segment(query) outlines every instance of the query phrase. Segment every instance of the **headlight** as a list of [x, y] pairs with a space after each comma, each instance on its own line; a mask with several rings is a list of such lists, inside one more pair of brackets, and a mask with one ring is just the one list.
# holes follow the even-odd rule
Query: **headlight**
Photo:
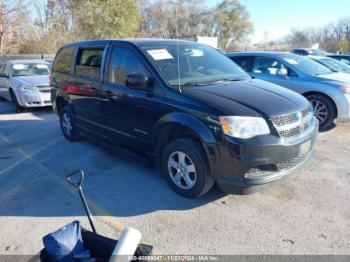
[[343, 86], [345, 87], [341, 87], [341, 89], [340, 89], [342, 93], [346, 94], [350, 94], [350, 87], [348, 86]]
[[254, 137], [259, 135], [270, 134], [270, 130], [264, 118], [257, 117], [253, 117], [233, 116], [224, 116], [219, 118], [222, 127], [225, 134], [232, 137], [246, 139]]
[[19, 92], [36, 92], [37, 90], [38, 89], [34, 86], [28, 86], [20, 85], [20, 87], [19, 85], [17, 89], [18, 91]]

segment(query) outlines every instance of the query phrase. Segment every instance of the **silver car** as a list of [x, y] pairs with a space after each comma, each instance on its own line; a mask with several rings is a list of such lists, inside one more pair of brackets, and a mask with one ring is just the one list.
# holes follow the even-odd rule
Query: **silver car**
[[309, 58], [323, 65], [328, 68], [334, 72], [340, 72], [350, 74], [350, 66], [338, 60], [334, 59], [330, 57], [322, 56], [306, 56]]
[[4, 98], [10, 101], [12, 101], [18, 111], [26, 107], [36, 107], [51, 106], [49, 79], [50, 69], [50, 64], [43, 60], [12, 60], [0, 64], [0, 97]]
[[267, 81], [295, 91], [305, 96], [313, 106], [314, 112], [320, 123], [320, 129], [326, 129], [332, 126], [335, 118], [341, 121], [350, 121], [350, 75], [343, 73], [336, 73], [324, 66], [308, 58], [290, 53], [276, 52], [252, 52], [248, 53], [231, 53], [226, 55], [240, 66], [253, 77]]

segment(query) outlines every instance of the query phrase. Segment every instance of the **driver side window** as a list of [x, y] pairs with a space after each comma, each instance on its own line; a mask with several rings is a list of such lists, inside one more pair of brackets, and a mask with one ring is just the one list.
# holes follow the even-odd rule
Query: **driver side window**
[[277, 72], [281, 69], [287, 69], [284, 65], [275, 59], [268, 57], [256, 57], [254, 62], [253, 69], [253, 73], [260, 74], [277, 75]]
[[114, 49], [113, 47], [110, 63], [109, 65], [108, 80], [109, 83], [117, 84], [122, 86], [126, 86], [126, 80], [128, 75], [135, 74], [141, 74], [149, 77], [150, 75], [145, 67], [138, 57], [130, 50], [126, 48], [115, 47]]

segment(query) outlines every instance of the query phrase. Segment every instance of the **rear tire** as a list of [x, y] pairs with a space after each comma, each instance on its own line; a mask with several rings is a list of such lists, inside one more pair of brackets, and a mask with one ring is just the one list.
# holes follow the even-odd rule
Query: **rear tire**
[[15, 111], [17, 112], [21, 112], [23, 109], [23, 107], [19, 105], [17, 98], [13, 90], [11, 88], [10, 91], [11, 100], [15, 107]]
[[60, 122], [61, 129], [63, 133], [67, 140], [74, 142], [79, 140], [80, 138], [79, 132], [78, 128], [76, 124], [76, 118], [74, 113], [71, 107], [69, 106], [64, 106], [61, 110], [59, 114]]
[[334, 124], [334, 121], [336, 117], [336, 109], [334, 105], [330, 99], [323, 95], [315, 94], [314, 95], [310, 95], [306, 97], [312, 105], [314, 110], [315, 115], [319, 121], [320, 126], [318, 127], [321, 131], [330, 129]]
[[161, 170], [171, 188], [180, 195], [190, 198], [195, 198], [205, 194], [211, 189], [214, 184], [215, 180], [211, 177], [204, 150], [198, 142], [192, 139], [186, 138], [180, 138], [182, 139], [177, 139], [169, 143], [164, 150], [161, 159]]

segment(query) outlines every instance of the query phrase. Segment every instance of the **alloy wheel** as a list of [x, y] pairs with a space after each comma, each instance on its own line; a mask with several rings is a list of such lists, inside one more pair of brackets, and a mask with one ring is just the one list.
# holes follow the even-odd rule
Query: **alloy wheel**
[[192, 160], [188, 155], [183, 152], [179, 151], [176, 151], [171, 154], [168, 159], [168, 169], [169, 175], [173, 182], [179, 187], [183, 189], [190, 189], [195, 185], [197, 177], [196, 170], [196, 169]]
[[320, 124], [324, 123], [327, 119], [328, 115], [328, 111], [327, 107], [322, 101], [316, 100], [312, 100], [310, 101], [313, 107], [314, 111], [314, 113], [316, 117], [320, 122]]
[[66, 113], [65, 112], [62, 116], [62, 126], [64, 131], [67, 136], [71, 136], [72, 134], [73, 126], [72, 128], [71, 120], [70, 116]]

